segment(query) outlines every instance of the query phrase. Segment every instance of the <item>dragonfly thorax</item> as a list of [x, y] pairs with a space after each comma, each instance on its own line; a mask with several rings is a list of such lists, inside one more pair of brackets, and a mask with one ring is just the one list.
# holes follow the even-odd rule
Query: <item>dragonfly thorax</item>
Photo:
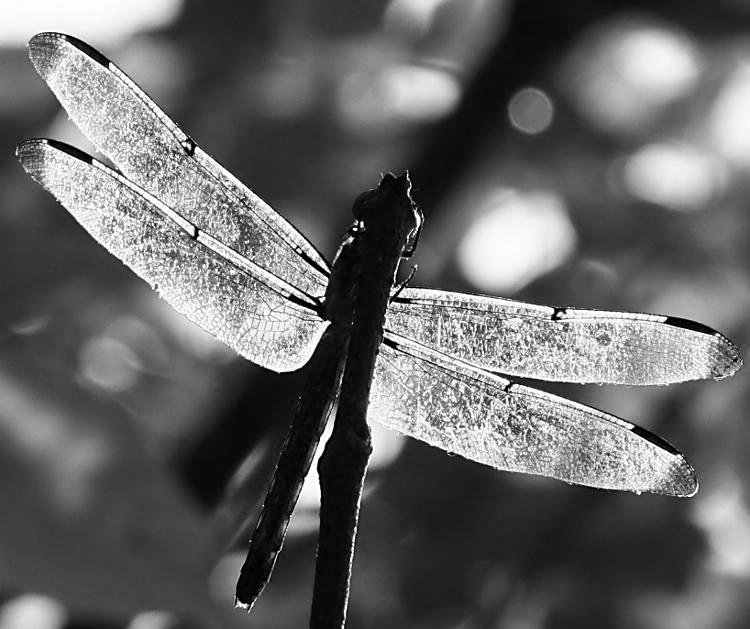
[[355, 220], [340, 245], [334, 260], [321, 311], [322, 316], [336, 325], [349, 327], [352, 321], [354, 296], [361, 272], [362, 247], [365, 240], [384, 244], [399, 234], [408, 234], [405, 257], [413, 252], [422, 222], [421, 212], [410, 196], [411, 183], [407, 172], [397, 177], [391, 174], [384, 175], [378, 187], [362, 193], [354, 202], [352, 210]]

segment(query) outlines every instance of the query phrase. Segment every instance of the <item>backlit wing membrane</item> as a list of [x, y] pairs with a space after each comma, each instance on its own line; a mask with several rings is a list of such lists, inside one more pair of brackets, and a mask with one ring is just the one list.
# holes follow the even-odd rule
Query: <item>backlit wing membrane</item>
[[664, 441], [629, 423], [586, 406], [509, 381], [391, 334], [380, 348], [367, 416], [393, 429], [443, 449], [498, 469], [547, 476], [568, 482], [601, 488], [689, 496], [697, 491], [697, 482], [694, 472], [681, 454]]
[[[406, 287], [390, 303], [372, 387], [369, 417], [405, 434], [498, 469], [543, 475], [593, 487], [691, 496], [698, 489], [694, 472], [685, 459], [666, 442], [612, 415], [509, 381], [493, 372], [538, 379], [586, 383], [659, 384], [732, 375], [743, 363], [737, 350], [725, 337], [702, 325], [669, 317], [539, 306], [498, 298]], [[319, 315], [329, 276], [329, 265], [293, 227], [205, 153], [150, 100], [121, 70], [86, 44], [65, 35], [44, 32], [30, 41], [30, 59], [78, 126], [123, 173], [112, 170], [74, 148], [49, 140], [32, 140], [19, 145], [18, 157], [29, 174], [56, 197], [92, 236], [154, 287], [182, 314], [250, 360], [275, 371], [293, 371], [308, 362], [328, 323]]]
[[671, 317], [541, 306], [505, 299], [407, 287], [390, 304], [385, 325], [386, 329], [479, 367], [504, 374], [545, 380], [584, 383], [612, 383], [638, 385], [666, 384], [704, 378], [722, 378], [733, 374], [743, 363], [736, 347], [722, 335], [703, 325]]
[[33, 37], [28, 45], [31, 61], [79, 128], [127, 177], [209, 235], [248, 259], [310, 296], [322, 297], [327, 283], [328, 265], [312, 246], [297, 230], [205, 153], [173, 122], [114, 64], [86, 44], [68, 36], [55, 33], [43, 33]]
[[117, 173], [74, 148], [49, 140], [29, 140], [18, 147], [18, 157], [28, 173], [59, 200], [92, 236], [150, 284], [179, 312], [253, 362], [276, 371], [289, 371], [299, 368], [308, 361], [327, 324], [317, 314], [309, 298], [201, 231], [181, 216]]

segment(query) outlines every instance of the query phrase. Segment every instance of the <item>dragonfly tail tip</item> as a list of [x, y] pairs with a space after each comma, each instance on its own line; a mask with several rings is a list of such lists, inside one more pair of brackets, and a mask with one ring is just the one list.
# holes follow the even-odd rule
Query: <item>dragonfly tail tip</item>
[[246, 613], [250, 613], [251, 610], [255, 601], [248, 603], [242, 601], [235, 595], [234, 602], [234, 609], [240, 609], [246, 612]]

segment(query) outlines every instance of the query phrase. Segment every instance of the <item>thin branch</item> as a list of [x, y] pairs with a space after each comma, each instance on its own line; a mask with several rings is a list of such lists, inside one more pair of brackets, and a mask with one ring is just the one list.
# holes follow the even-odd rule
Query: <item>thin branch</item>
[[353, 287], [342, 286], [342, 290], [351, 290], [354, 299], [349, 346], [333, 433], [318, 464], [321, 489], [320, 529], [310, 628], [315, 629], [332, 629], [344, 626], [348, 600], [351, 569], [363, 482], [371, 450], [370, 433], [366, 417], [372, 379], [379, 346], [382, 342], [385, 313], [395, 279], [395, 274], [407, 243], [421, 224], [421, 218], [409, 195], [410, 187], [409, 177], [405, 174], [397, 178], [387, 174], [377, 189], [364, 194], [356, 202], [353, 211], [362, 226], [350, 244], [354, 251], [356, 268]]

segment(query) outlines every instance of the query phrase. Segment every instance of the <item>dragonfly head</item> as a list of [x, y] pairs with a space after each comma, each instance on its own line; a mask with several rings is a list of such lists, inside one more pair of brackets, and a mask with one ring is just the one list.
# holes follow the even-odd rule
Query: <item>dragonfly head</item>
[[[406, 243], [404, 248], [403, 257], [408, 258], [414, 253], [423, 223], [423, 214], [411, 197], [411, 182], [407, 171], [398, 176], [388, 173], [384, 175], [378, 187], [367, 191], [359, 195], [353, 205], [352, 211], [357, 221], [359, 228], [365, 228], [370, 221], [378, 225], [386, 225], [396, 229], [403, 230], [407, 235]], [[382, 216], [387, 213], [388, 217]], [[375, 216], [375, 220], [370, 219]]]

